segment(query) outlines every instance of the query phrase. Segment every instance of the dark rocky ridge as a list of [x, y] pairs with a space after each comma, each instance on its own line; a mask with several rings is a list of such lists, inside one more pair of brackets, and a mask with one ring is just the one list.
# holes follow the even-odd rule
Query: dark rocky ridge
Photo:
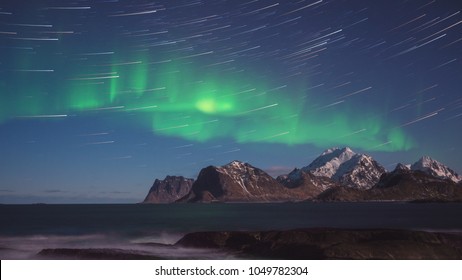
[[140, 251], [118, 249], [98, 248], [87, 248], [83, 249], [73, 248], [56, 248], [54, 249], [44, 249], [40, 251], [37, 255], [38, 259], [55, 260], [64, 260], [62, 259], [71, 260], [160, 260], [164, 258], [162, 258], [155, 256], [146, 252]]
[[448, 179], [443, 179], [433, 176], [421, 171], [413, 171], [400, 166], [392, 172], [383, 174], [380, 180], [374, 188], [367, 190], [361, 190], [342, 187], [332, 188], [319, 195], [316, 199], [322, 201], [409, 201], [462, 202], [462, 189], [460, 183], [458, 184]]
[[193, 179], [184, 178], [183, 176], [166, 176], [164, 180], [160, 180], [156, 179], [154, 183], [143, 202], [144, 203], [170, 203], [174, 202], [188, 194], [190, 192], [192, 185], [194, 181]]
[[[446, 260], [453, 259], [462, 260], [462, 235], [456, 234], [404, 230], [382, 229], [364, 229], [358, 230], [346, 229], [315, 228], [278, 231], [237, 231], [197, 232], [187, 234], [173, 245], [161, 245], [161, 248], [169, 248], [175, 251], [182, 248], [193, 248], [203, 252], [208, 251], [221, 253], [212, 256], [217, 259], [231, 258], [250, 259], [314, 259], [318, 260], [331, 259], [351, 259], [355, 260], [378, 259], [386, 260], [390, 259], [411, 260], [439, 259]], [[150, 252], [133, 250], [102, 248], [56, 248], [54, 249], [43, 249], [35, 257], [39, 259], [64, 259], [113, 260], [184, 259], [204, 259], [204, 255], [196, 255], [192, 254], [169, 256], [155, 253], [155, 249]], [[157, 247], [161, 244], [153, 244]]]
[[271, 259], [357, 259], [361, 260], [368, 259], [462, 259], [462, 236], [458, 235], [417, 231], [380, 229], [362, 230], [330, 229], [303, 229], [298, 230], [255, 232], [205, 232], [188, 234], [176, 243], [176, 246], [225, 249], [234, 252], [244, 258]]

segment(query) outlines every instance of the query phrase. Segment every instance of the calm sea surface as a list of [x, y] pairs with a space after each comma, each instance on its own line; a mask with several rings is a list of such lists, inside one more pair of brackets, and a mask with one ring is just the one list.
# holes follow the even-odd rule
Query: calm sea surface
[[198, 231], [239, 230], [266, 230], [323, 227], [346, 228], [379, 228], [412, 229], [451, 232], [462, 232], [462, 203], [307, 203], [282, 203], [280, 204], [177, 204], [157, 205], [135, 204], [107, 205], [0, 205], [0, 258], [28, 258], [44, 248], [70, 247], [74, 248], [109, 247], [124, 248], [149, 242], [173, 244], [186, 233]]

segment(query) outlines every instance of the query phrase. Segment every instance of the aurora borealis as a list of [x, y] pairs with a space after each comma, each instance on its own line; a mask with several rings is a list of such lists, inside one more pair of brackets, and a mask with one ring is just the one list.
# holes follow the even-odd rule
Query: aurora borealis
[[211, 164], [223, 164], [234, 159], [247, 161], [276, 173], [309, 163], [320, 151], [333, 146], [347, 146], [372, 154], [391, 170], [396, 159], [412, 163], [419, 155], [428, 154], [460, 171], [462, 167], [460, 144], [462, 99], [460, 92], [461, 68], [460, 59], [462, 16], [458, 7], [448, 1], [327, 1], [125, 1], [40, 1], [31, 2], [5, 1], [0, 4], [0, 144], [1, 160], [0, 191], [4, 201], [30, 201], [28, 197], [54, 197], [63, 201], [84, 201], [89, 197], [111, 197], [118, 201], [131, 201], [142, 194], [153, 179], [176, 174], [195, 176], [201, 167]]
[[[23, 118], [44, 117], [67, 117], [72, 114], [83, 115], [88, 112], [102, 110], [112, 111], [122, 118], [128, 113], [135, 114], [141, 119], [140, 124], [151, 123], [153, 134], [165, 135], [199, 142], [226, 137], [234, 139], [239, 143], [256, 142], [291, 144], [311, 144], [321, 147], [328, 145], [347, 145], [364, 149], [389, 151], [406, 150], [412, 147], [412, 140], [394, 123], [365, 107], [359, 116], [349, 111], [349, 105], [329, 112], [328, 107], [345, 102], [342, 96], [336, 98], [337, 102], [329, 104], [308, 90], [285, 84], [275, 88], [270, 80], [251, 74], [250, 78], [238, 73], [230, 73], [218, 74], [208, 69], [194, 69], [195, 59], [189, 59], [182, 63], [175, 61], [184, 59], [167, 59], [163, 66], [151, 67], [149, 53], [138, 60], [130, 58], [128, 63], [102, 64], [103, 73], [95, 73], [94, 67], [89, 66], [75, 67], [82, 72], [64, 77], [64, 81], [58, 85], [50, 85], [54, 70], [39, 72], [21, 69], [15, 71], [17, 83], [12, 85], [13, 89], [5, 88], [5, 92], [15, 92], [5, 104], [10, 102], [15, 105], [5, 107], [3, 121], [17, 117]], [[49, 87], [54, 94], [46, 96], [39, 93], [43, 87], [45, 93]], [[22, 84], [24, 80], [30, 81], [25, 88]], [[117, 56], [111, 52], [111, 56]], [[133, 125], [139, 125], [137, 121]]]

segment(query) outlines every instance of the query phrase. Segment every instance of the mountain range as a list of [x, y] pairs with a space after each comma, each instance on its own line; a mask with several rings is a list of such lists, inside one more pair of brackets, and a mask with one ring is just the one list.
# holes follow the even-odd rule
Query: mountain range
[[422, 157], [418, 161], [411, 165], [398, 164], [394, 170], [389, 172], [369, 155], [355, 153], [349, 147], [328, 149], [307, 166], [296, 168], [288, 174], [274, 178], [261, 169], [240, 161], [233, 161], [223, 166], [209, 166], [202, 169], [196, 180], [177, 176], [168, 176], [162, 180], [156, 179], [143, 203], [202, 202], [286, 202], [309, 201], [462, 201], [462, 177], [443, 164], [427, 156]]

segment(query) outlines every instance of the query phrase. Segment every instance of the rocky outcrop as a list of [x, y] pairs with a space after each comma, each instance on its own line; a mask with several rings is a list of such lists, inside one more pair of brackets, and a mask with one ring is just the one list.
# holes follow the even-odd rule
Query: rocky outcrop
[[38, 259], [55, 260], [123, 260], [158, 260], [163, 259], [146, 252], [142, 251], [130, 250], [116, 249], [102, 248], [88, 248], [84, 249], [74, 248], [55, 248], [53, 249], [44, 249], [40, 251], [37, 255]]
[[154, 183], [143, 202], [144, 203], [169, 203], [174, 202], [188, 194], [190, 191], [194, 180], [192, 179], [185, 178], [181, 176], [167, 176], [164, 180], [160, 180], [156, 179]]
[[[404, 230], [382, 229], [346, 229], [315, 228], [311, 229], [278, 230], [270, 231], [235, 231], [197, 232], [187, 234], [173, 245], [152, 244], [148, 251], [130, 249], [110, 248], [63, 248], [43, 249], [36, 255], [35, 259], [59, 260], [63, 259], [76, 260], [139, 260], [180, 259], [298, 259], [306, 260], [311, 259], [319, 260], [330, 259], [352, 259], [356, 260], [377, 259], [423, 260], [432, 259], [462, 259], [462, 235], [456, 234]], [[182, 254], [166, 254], [165, 251], [176, 252], [185, 252]]]
[[458, 235], [417, 231], [381, 229], [363, 230], [333, 229], [301, 229], [301, 230], [250, 232], [208, 232], [190, 233], [177, 242], [175, 246], [199, 248], [210, 248], [228, 250], [244, 258], [267, 259], [353, 259], [359, 260], [372, 259], [411, 259], [415, 260], [430, 259], [462, 259], [462, 237]]

